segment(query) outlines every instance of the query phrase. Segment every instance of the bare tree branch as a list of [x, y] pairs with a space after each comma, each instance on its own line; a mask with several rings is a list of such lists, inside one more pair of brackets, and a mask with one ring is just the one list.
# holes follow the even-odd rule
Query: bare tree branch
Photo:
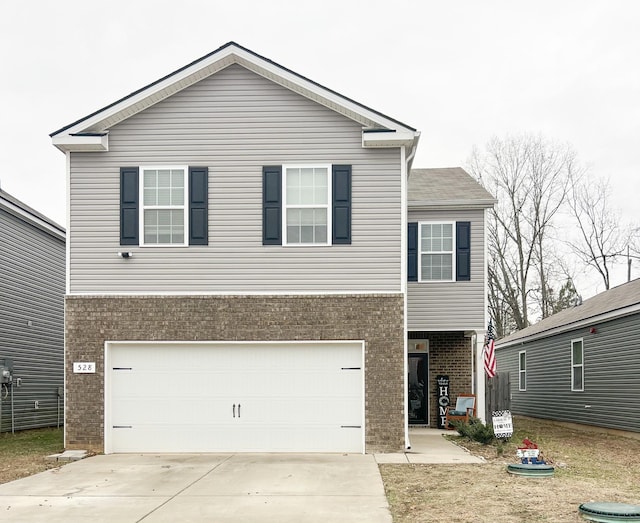
[[551, 233], [556, 216], [564, 204], [576, 166], [575, 154], [570, 146], [561, 144], [531, 134], [490, 140], [483, 151], [474, 150], [469, 162], [469, 170], [498, 200], [489, 220], [488, 230], [489, 272], [489, 303], [494, 320], [500, 315], [499, 328], [510, 331], [528, 326], [532, 311], [539, 310], [545, 316], [553, 312], [555, 300], [550, 282], [552, 258]]
[[568, 201], [573, 215], [578, 225], [580, 240], [567, 242], [573, 252], [582, 262], [596, 270], [602, 279], [606, 289], [610, 289], [611, 281], [610, 273], [612, 265], [625, 253], [630, 240], [630, 233], [622, 229], [618, 216], [611, 206], [609, 201], [610, 189], [608, 181], [604, 180], [591, 180], [586, 177], [574, 183]]

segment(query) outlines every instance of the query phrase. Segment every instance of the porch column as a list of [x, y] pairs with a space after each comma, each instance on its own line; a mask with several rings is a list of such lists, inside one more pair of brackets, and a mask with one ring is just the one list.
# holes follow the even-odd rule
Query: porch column
[[475, 336], [471, 339], [475, 339], [475, 376], [476, 412], [478, 418], [479, 418], [485, 423], [487, 422], [485, 414], [486, 409], [485, 404], [486, 399], [485, 396], [486, 385], [483, 356], [484, 338], [484, 332], [478, 332], [477, 330]]

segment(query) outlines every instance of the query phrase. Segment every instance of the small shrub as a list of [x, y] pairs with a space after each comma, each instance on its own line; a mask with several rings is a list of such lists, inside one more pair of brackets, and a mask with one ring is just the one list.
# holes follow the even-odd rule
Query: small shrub
[[471, 417], [468, 423], [464, 422], [453, 422], [452, 424], [461, 436], [486, 445], [492, 442], [494, 438], [493, 426], [483, 424], [479, 418]]

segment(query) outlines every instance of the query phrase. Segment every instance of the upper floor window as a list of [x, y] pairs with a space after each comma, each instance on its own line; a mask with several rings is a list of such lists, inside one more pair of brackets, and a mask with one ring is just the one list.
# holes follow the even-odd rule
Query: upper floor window
[[331, 166], [327, 165], [307, 166], [288, 166], [283, 166], [284, 174], [284, 231], [285, 243], [289, 245], [301, 244], [310, 245], [327, 245], [331, 242], [328, 231], [331, 231], [331, 214], [330, 210], [331, 202]]
[[526, 391], [526, 351], [520, 351], [519, 354], [519, 391]]
[[142, 245], [186, 245], [188, 217], [185, 202], [187, 191], [187, 167], [177, 166], [162, 166], [160, 167], [141, 167], [142, 174], [141, 199], [143, 203], [141, 219], [141, 235], [143, 239]]
[[420, 261], [420, 281], [454, 281], [455, 239], [455, 224], [452, 222], [446, 223], [426, 223], [424, 222], [420, 224], [420, 239], [419, 243], [420, 253], [419, 257]]
[[571, 377], [572, 391], [584, 391], [584, 381], [583, 340], [581, 339], [571, 340]]

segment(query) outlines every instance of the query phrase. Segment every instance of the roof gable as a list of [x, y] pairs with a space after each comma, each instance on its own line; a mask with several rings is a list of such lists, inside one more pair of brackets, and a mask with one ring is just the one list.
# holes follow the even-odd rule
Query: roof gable
[[361, 124], [365, 131], [377, 130], [374, 134], [370, 132], [363, 133], [363, 145], [375, 147], [396, 147], [402, 145], [416, 146], [420, 134], [413, 128], [342, 95], [288, 69], [234, 42], [229, 42], [218, 49], [134, 92], [50, 134], [54, 145], [64, 151], [108, 151], [108, 131], [111, 127], [205, 78], [233, 64], [238, 64], [264, 77]]

